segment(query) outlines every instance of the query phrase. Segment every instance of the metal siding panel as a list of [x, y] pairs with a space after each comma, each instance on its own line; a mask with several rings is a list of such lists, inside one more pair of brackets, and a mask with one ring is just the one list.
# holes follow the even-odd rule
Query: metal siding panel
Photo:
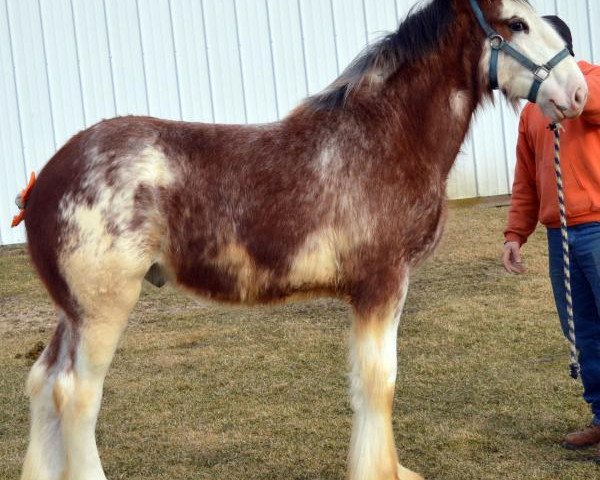
[[247, 122], [252, 123], [259, 123], [277, 120], [278, 115], [276, 94], [274, 83], [270, 36], [269, 31], [267, 6], [266, 2], [253, 0], [237, 0], [236, 4], [241, 62], [243, 72]]
[[322, 0], [303, 0], [300, 2], [306, 67], [309, 93], [313, 94], [322, 90], [337, 77], [337, 56], [335, 44], [332, 13], [330, 3]]
[[473, 159], [472, 141], [469, 138], [463, 145], [450, 173], [447, 185], [447, 193], [448, 197], [453, 199], [468, 198], [477, 196], [477, 189], [475, 165]]
[[600, 63], [600, 3], [596, 0], [587, 0], [588, 10], [588, 26], [590, 34], [590, 41], [592, 53], [591, 61], [596, 64]]
[[43, 166], [55, 150], [55, 142], [48, 85], [48, 81], [39, 6], [36, 0], [8, 1], [8, 9], [11, 28], [14, 57], [16, 85], [19, 92], [19, 105], [21, 121], [21, 126], [24, 142], [24, 157], [27, 171], [38, 170]]
[[[235, 21], [235, 10], [233, 0], [203, 0], [204, 10], [207, 47], [210, 70], [213, 99], [215, 110], [215, 121], [222, 123], [243, 123], [246, 117], [243, 92], [243, 83], [241, 73], [241, 67], [239, 59], [238, 42]], [[222, 25], [230, 25], [225, 30]]]
[[51, 103], [56, 145], [59, 147], [84, 126], [83, 104], [77, 55], [70, 0], [43, 0], [40, 2], [43, 27]]
[[182, 119], [190, 121], [199, 121], [210, 122], [214, 121], [214, 114], [209, 73], [210, 72], [207, 54], [202, 4], [196, 0], [178, 0], [171, 3], [173, 28], [176, 58], [182, 104]]
[[76, 0], [72, 0], [75, 30], [79, 55], [79, 69], [82, 87], [85, 122], [86, 126], [91, 125], [104, 118], [109, 118], [116, 115], [116, 104], [110, 60], [109, 42], [102, 0], [88, 0], [84, 3]]
[[149, 114], [144, 67], [144, 61], [141, 40], [141, 36], [137, 14], [136, 2], [132, 1], [112, 0], [105, 0], [109, 44], [112, 56], [111, 60], [115, 93], [117, 114], [121, 115], [132, 114]]
[[508, 188], [508, 179], [504, 160], [506, 156], [504, 138], [502, 130], [502, 114], [497, 105], [502, 101], [499, 94], [495, 92], [496, 99], [495, 106], [490, 105], [482, 109], [478, 114], [472, 130], [473, 134], [474, 149], [477, 165], [477, 175], [478, 195], [483, 196], [497, 195], [506, 193]]
[[[506, 191], [500, 193], [511, 193], [514, 179], [514, 171], [516, 160], [516, 148], [518, 137], [518, 125], [521, 108], [517, 112], [504, 101], [500, 101], [500, 105], [503, 115], [503, 124], [505, 148], [504, 164], [507, 174], [507, 187]], [[521, 102], [521, 107], [523, 107], [527, 102]]]
[[521, 115], [521, 111], [527, 102], [522, 101], [516, 111], [504, 101], [502, 101], [501, 105], [503, 116], [504, 139], [505, 151], [504, 165], [508, 176], [507, 181], [507, 188], [505, 193], [510, 193], [512, 190], [512, 185], [514, 180], [517, 145], [517, 141], [519, 138], [519, 116]]
[[297, 105], [299, 101], [308, 94], [308, 86], [305, 67], [304, 52], [298, 4], [296, 0], [268, 0], [269, 14], [271, 25], [273, 56], [278, 103], [281, 116]]
[[177, 68], [175, 60], [169, 0], [153, 0], [152, 2], [144, 1], [138, 2], [140, 30], [142, 43], [142, 50], [144, 57], [144, 67], [149, 106], [149, 114], [154, 116], [171, 119], [181, 119], [180, 100], [178, 91]]
[[369, 43], [376, 41], [385, 35], [397, 29], [398, 25], [398, 20], [396, 16], [396, 5], [394, 0], [364, 0], [365, 4], [367, 25], [368, 37]]
[[337, 52], [338, 60], [340, 71], [344, 70], [360, 52], [364, 49], [367, 44], [367, 38], [365, 26], [365, 19], [362, 8], [362, 0], [332, 0]]
[[0, 103], [3, 107], [3, 111], [0, 117], [0, 245], [22, 242], [26, 239], [22, 225], [15, 229], [10, 229], [9, 220], [17, 211], [14, 200], [20, 186], [25, 180], [25, 170], [21, 137], [18, 98], [14, 77], [12, 48], [6, 6], [3, 1], [0, 5]]

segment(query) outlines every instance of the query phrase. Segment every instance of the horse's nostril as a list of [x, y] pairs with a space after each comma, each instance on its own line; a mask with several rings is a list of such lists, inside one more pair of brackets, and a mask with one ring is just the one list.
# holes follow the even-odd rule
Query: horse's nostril
[[582, 108], [585, 103], [587, 95], [585, 91], [580, 87], [575, 92], [573, 99], [573, 106], [577, 109]]

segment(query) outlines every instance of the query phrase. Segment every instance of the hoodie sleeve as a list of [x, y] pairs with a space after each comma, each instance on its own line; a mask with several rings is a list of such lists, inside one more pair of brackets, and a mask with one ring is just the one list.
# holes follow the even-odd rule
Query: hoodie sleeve
[[521, 245], [526, 243], [527, 239], [535, 229], [538, 221], [539, 207], [539, 202], [536, 184], [536, 170], [535, 155], [527, 135], [527, 109], [522, 113], [519, 125], [519, 134], [516, 153], [516, 160], [515, 175], [513, 184], [510, 209], [508, 215], [508, 221], [504, 234], [506, 241], [516, 241]]

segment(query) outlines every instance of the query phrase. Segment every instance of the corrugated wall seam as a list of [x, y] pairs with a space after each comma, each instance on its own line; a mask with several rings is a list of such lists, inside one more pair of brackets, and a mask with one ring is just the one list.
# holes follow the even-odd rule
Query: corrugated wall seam
[[179, 115], [179, 119], [183, 121], [183, 111], [181, 93], [181, 88], [179, 70], [177, 55], [177, 50], [175, 38], [173, 17], [172, 8], [172, 4], [171, 0], [168, 0], [169, 22], [171, 37], [173, 48], [174, 63], [176, 83]]
[[76, 56], [77, 70], [79, 84], [81, 105], [83, 117], [84, 126], [88, 127], [87, 126], [87, 117], [84, 98], [83, 85], [81, 70], [80, 57], [79, 44], [73, 4], [73, 0], [69, 0], [69, 2], [72, 20], [74, 43]]
[[365, 41], [365, 45], [369, 45], [368, 23], [367, 20], [367, 12], [366, 7], [365, 0], [361, 0], [362, 10], [364, 29]]
[[300, 2], [300, 0], [297, 0], [296, 4], [299, 18], [300, 30], [301, 41], [303, 64], [304, 68], [305, 94], [309, 96], [308, 64], [307, 66], [306, 50], [304, 28], [304, 24]]
[[22, 123], [21, 104], [19, 90], [19, 86], [17, 81], [15, 60], [14, 59], [14, 48], [12, 38], [12, 32], [10, 20], [10, 15], [8, 7], [8, 0], [5, 0], [5, 8], [7, 21], [9, 40], [9, 46], [11, 59], [13, 82], [14, 80], [17, 106], [17, 113], [19, 137], [21, 148], [21, 153], [22, 155], [21, 162], [23, 170], [24, 178], [27, 178], [27, 168], [25, 160], [25, 143], [23, 134]]
[[278, 97], [279, 94], [277, 86], [277, 81], [275, 69], [275, 63], [273, 49], [273, 40], [271, 24], [271, 18], [270, 13], [269, 4], [268, 0], [264, 0], [267, 18], [267, 23], [269, 42], [269, 51], [271, 63], [271, 67], [272, 81], [274, 92], [275, 109], [276, 109], [277, 118], [281, 118], [281, 115]]
[[58, 144], [56, 134], [55, 122], [54, 117], [54, 107], [52, 99], [52, 94], [51, 90], [48, 66], [48, 61], [46, 43], [46, 38], [44, 26], [43, 17], [40, 0], [37, 0], [37, 3], [40, 21], [40, 26], [42, 37], [42, 49], [44, 60], [44, 64], [46, 77], [46, 81], [49, 105], [50, 109], [50, 113], [51, 127], [54, 147], [55, 151], [58, 147]]
[[216, 115], [214, 103], [214, 91], [212, 74], [210, 66], [210, 50], [208, 44], [207, 32], [206, 23], [206, 11], [205, 7], [204, 0], [201, 0], [200, 6], [201, 6], [202, 17], [203, 25], [203, 37], [205, 49], [206, 57], [206, 64], [209, 90], [210, 94], [210, 100], [211, 110], [212, 122], [215, 122]]
[[479, 178], [477, 164], [477, 151], [473, 133], [471, 133], [469, 137], [469, 141], [471, 144], [473, 156], [472, 157], [474, 171], [475, 189], [476, 197], [480, 197], [480, 191]]
[[340, 75], [340, 68], [338, 48], [337, 29], [336, 31], [335, 14], [333, 4], [333, 0], [329, 0], [329, 3], [332, 21], [333, 37], [334, 47], [336, 66], [336, 71], [337, 75]]
[[108, 22], [108, 18], [106, 6], [106, 0], [102, 0], [104, 23], [106, 38], [107, 48], [109, 56], [109, 67], [111, 82], [112, 93], [114, 110], [115, 114], [118, 110], [116, 95], [116, 89], [114, 75], [114, 71], [112, 50], [110, 38], [110, 32]]
[[589, 35], [590, 49], [593, 64], [597, 61], [596, 56], [594, 41], [595, 32], [592, 26], [592, 19], [591, 21], [592, 13], [592, 9], [591, 5], [590, 0], [586, 0], [587, 14], [587, 19]]
[[504, 164], [506, 176], [506, 191], [511, 192], [510, 177], [510, 173], [508, 165], [508, 148], [506, 140], [506, 121], [504, 113], [504, 109], [502, 105], [499, 105], [501, 118], [501, 122], [502, 136], [504, 155]]
[[141, 53], [142, 68], [144, 85], [144, 91], [145, 95], [147, 115], [151, 115], [150, 107], [150, 103], [148, 87], [147, 74], [146, 69], [147, 71], [146, 63], [142, 29], [139, 7], [139, 0], [135, 0], [137, 22], [139, 42]]
[[248, 111], [244, 72], [242, 56], [241, 49], [241, 44], [239, 32], [239, 25], [237, 4], [237, 0], [233, 0], [234, 21], [235, 27], [235, 33], [239, 67], [240, 80], [241, 80], [242, 97], [243, 101], [242, 102], [244, 118], [244, 122], [248, 124]]

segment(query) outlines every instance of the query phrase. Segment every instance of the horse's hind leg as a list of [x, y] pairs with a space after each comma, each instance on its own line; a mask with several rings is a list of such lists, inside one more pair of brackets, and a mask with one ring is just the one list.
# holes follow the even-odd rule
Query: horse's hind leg
[[[21, 480], [105, 480], [95, 441], [95, 427], [101, 401], [103, 382], [130, 312], [138, 298], [144, 273], [143, 269], [133, 272], [116, 268], [111, 273], [108, 265], [94, 265], [95, 269], [91, 270], [80, 264], [77, 272], [66, 276], [73, 296], [77, 302], [80, 315], [76, 318], [69, 318], [63, 313], [53, 339], [30, 373], [28, 388], [31, 399], [31, 435]], [[110, 263], [114, 266], [114, 257]]]
[[65, 350], [71, 342], [70, 338], [74, 332], [72, 324], [61, 311], [58, 325], [49, 345], [38, 359], [30, 372], [27, 384], [27, 389], [30, 400], [31, 415], [30, 438], [22, 473], [22, 480], [53, 480], [62, 477], [66, 464], [66, 455], [63, 442], [60, 421], [60, 414], [57, 408], [54, 399], [55, 392], [69, 380], [70, 361], [65, 355]]
[[[348, 479], [353, 480], [419, 480], [420, 476], [401, 466], [398, 462], [392, 427], [392, 408], [397, 369], [397, 329], [408, 286], [407, 274], [396, 290], [398, 293], [389, 298], [377, 300], [354, 298], [355, 316], [352, 331], [350, 349], [351, 372], [350, 377], [350, 391], [354, 415], [351, 444], [348, 460]], [[375, 290], [366, 286], [359, 295]]]

